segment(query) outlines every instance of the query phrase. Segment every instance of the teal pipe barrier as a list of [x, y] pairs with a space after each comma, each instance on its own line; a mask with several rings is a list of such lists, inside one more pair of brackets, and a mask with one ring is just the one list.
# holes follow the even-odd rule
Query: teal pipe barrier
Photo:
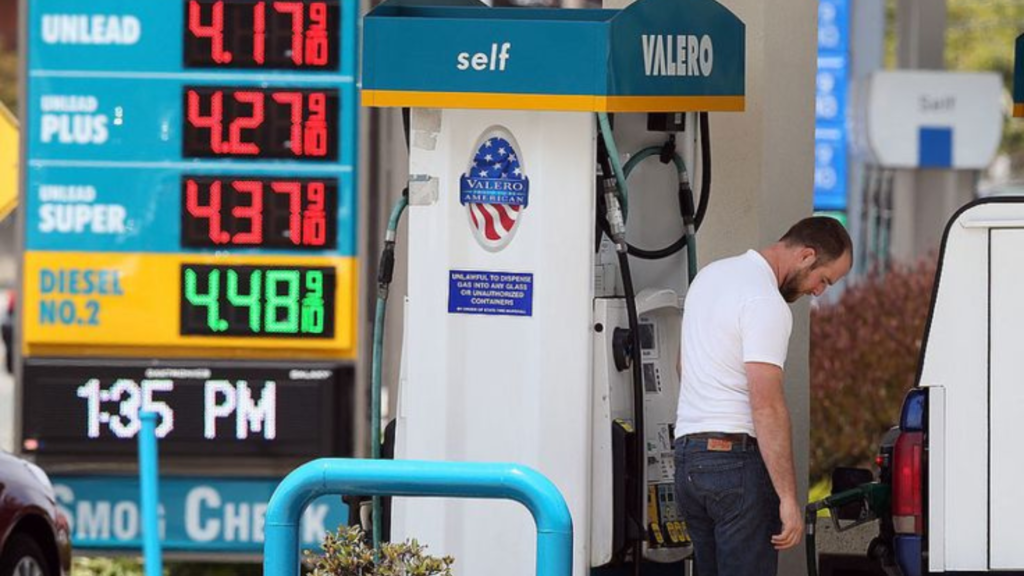
[[527, 467], [514, 464], [410, 461], [406, 460], [318, 459], [301, 466], [285, 477], [270, 499], [265, 519], [264, 575], [297, 576], [299, 572], [299, 521], [306, 506], [317, 497], [327, 494], [348, 494], [379, 496], [449, 497], [512, 500], [523, 504], [533, 516], [537, 529], [536, 575], [541, 576], [572, 576], [572, 520], [565, 500], [553, 483], [541, 474]]
[[150, 412], [141, 412], [139, 416], [141, 421], [141, 429], [138, 435], [139, 466], [143, 546], [143, 552], [145, 567], [145, 576], [162, 576], [162, 557], [158, 519], [159, 491], [158, 454], [157, 450], [156, 427], [157, 414]]

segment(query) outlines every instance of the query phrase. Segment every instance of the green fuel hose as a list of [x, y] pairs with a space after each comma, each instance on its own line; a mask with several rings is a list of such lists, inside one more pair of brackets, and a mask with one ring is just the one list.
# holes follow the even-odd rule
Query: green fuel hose
[[[373, 459], [381, 459], [381, 403], [382, 367], [385, 326], [385, 316], [390, 284], [393, 278], [395, 241], [401, 216], [408, 204], [408, 189], [406, 188], [392, 210], [385, 237], [385, 243], [378, 270], [378, 295], [376, 303], [372, 359], [371, 410], [371, 446]], [[379, 550], [382, 532], [382, 510], [380, 496], [372, 496], [373, 545], [375, 552]]]
[[[691, 283], [696, 276], [697, 268], [695, 211], [693, 199], [693, 193], [686, 166], [679, 154], [675, 152], [673, 144], [669, 156], [677, 172], [679, 185], [681, 208], [684, 224], [684, 236], [682, 240], [687, 249], [688, 278]], [[645, 159], [654, 156], [664, 159], [665, 146], [649, 146], [636, 153], [627, 161], [622, 170], [624, 178], [628, 178], [632, 171]], [[631, 255], [649, 259], [659, 259], [677, 251], [674, 244], [663, 249], [651, 251], [641, 249], [631, 245], [629, 247]]]

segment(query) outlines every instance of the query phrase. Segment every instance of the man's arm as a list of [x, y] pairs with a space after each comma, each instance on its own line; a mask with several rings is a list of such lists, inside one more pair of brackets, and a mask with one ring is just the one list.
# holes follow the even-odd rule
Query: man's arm
[[780, 514], [783, 525], [782, 532], [772, 538], [773, 545], [780, 550], [792, 547], [800, 542], [804, 528], [803, 519], [797, 498], [792, 443], [791, 420], [785, 401], [783, 385], [783, 370], [774, 364], [747, 361], [745, 368], [748, 378], [751, 409], [759, 448], [780, 501]]

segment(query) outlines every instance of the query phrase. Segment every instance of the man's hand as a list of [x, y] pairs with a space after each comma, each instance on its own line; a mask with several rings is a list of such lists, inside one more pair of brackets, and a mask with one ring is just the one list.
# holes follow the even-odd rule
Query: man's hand
[[782, 522], [782, 533], [772, 536], [772, 543], [777, 550], [791, 548], [800, 542], [804, 528], [802, 512], [797, 499], [791, 439], [791, 425], [783, 390], [783, 373], [780, 367], [768, 363], [747, 362], [745, 366], [748, 378], [752, 413], [760, 451], [780, 501], [780, 518]]
[[799, 505], [794, 501], [787, 500], [780, 503], [780, 516], [782, 523], [782, 530], [780, 534], [772, 536], [771, 542], [777, 551], [785, 550], [793, 547], [801, 542], [805, 526], [804, 521]]

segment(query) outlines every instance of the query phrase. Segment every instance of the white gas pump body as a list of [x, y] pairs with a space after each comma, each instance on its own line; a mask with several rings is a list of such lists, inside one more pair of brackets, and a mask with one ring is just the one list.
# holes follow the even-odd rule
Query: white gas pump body
[[[629, 550], [612, 539], [626, 524], [621, 505], [637, 496], [614, 490], [613, 460], [632, 466], [624, 454], [613, 454], [613, 418], [626, 422], [614, 431], [617, 447], [633, 421], [632, 374], [613, 365], [610, 343], [595, 325], [605, 322], [607, 331], [628, 325], [617, 256], [606, 240], [597, 247], [597, 112], [616, 113], [617, 133], [629, 153], [668, 142], [668, 134], [647, 131], [647, 112], [741, 111], [745, 104], [745, 27], [733, 14], [714, 0], [639, 0], [623, 10], [506, 10], [486, 8], [474, 0], [386, 0], [365, 17], [362, 103], [374, 107], [410, 107], [408, 278], [401, 384], [398, 393], [395, 457], [399, 459], [510, 462], [533, 467], [554, 482], [568, 503], [574, 526], [573, 575], [582, 576]], [[641, 363], [652, 378], [644, 403], [653, 415], [645, 424], [647, 466], [639, 482], [652, 482], [642, 529], [649, 532], [644, 558], [657, 561], [679, 560], [687, 553], [681, 530], [658, 529], [647, 522], [667, 522], [678, 528], [671, 499], [671, 430], [676, 404], [680, 296], [684, 291], [684, 257], [678, 253], [668, 260], [636, 265], [635, 289], [662, 288], [637, 297], [642, 335], [649, 334]], [[516, 504], [489, 501], [394, 499], [391, 540], [413, 538], [428, 545], [431, 553], [453, 555], [458, 573], [515, 576], [534, 573], [536, 532], [528, 513]], [[646, 249], [664, 247], [682, 234], [675, 171], [650, 160], [633, 176], [641, 195], [630, 199], [627, 235]], [[694, 147], [691, 133], [677, 140], [684, 155]], [[680, 125], [661, 116], [655, 124], [676, 131]], [[414, 54], [402, 48], [411, 38], [422, 39]]]
[[[409, 268], [407, 341], [418, 343], [405, 349], [406, 380], [399, 393], [396, 458], [459, 461], [508, 461], [534, 467], [550, 478], [567, 499], [578, 540], [585, 543], [590, 517], [592, 354], [591, 350], [595, 199], [595, 124], [593, 114], [463, 110], [413, 109], [411, 123], [409, 235]], [[393, 539], [416, 538], [429, 544], [431, 550], [455, 556], [460, 573], [516, 576], [532, 573], [535, 560], [534, 530], [529, 514], [516, 503], [395, 499], [393, 525]], [[515, 138], [522, 169], [529, 180], [529, 204], [522, 209], [512, 240], [498, 251], [478, 243], [467, 207], [460, 202], [459, 183], [482, 135], [497, 128]], [[487, 274], [532, 275], [530, 315], [450, 312], [453, 271]], [[589, 573], [589, 547], [575, 546], [574, 574]]]

